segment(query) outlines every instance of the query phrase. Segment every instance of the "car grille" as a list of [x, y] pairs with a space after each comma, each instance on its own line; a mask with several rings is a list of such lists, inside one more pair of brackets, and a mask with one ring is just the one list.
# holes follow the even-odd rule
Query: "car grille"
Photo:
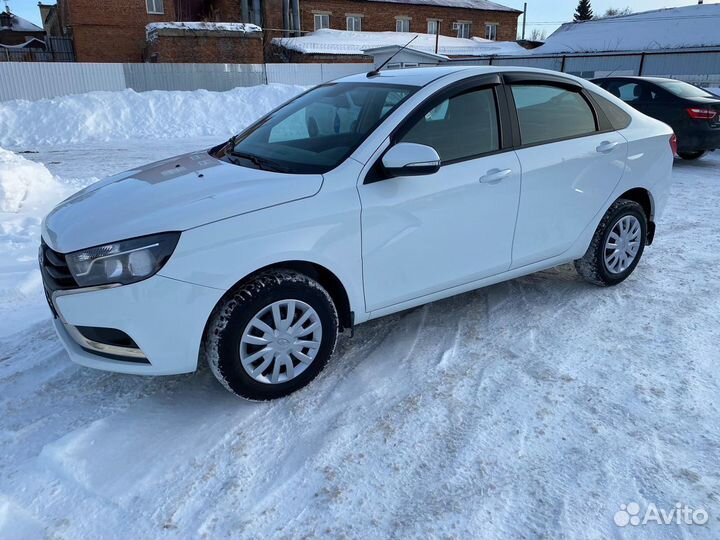
[[60, 290], [68, 290], [78, 288], [78, 285], [71, 273], [64, 255], [53, 250], [42, 241], [39, 252], [39, 261], [46, 298], [53, 313], [57, 318], [57, 314], [51, 299], [53, 292]]

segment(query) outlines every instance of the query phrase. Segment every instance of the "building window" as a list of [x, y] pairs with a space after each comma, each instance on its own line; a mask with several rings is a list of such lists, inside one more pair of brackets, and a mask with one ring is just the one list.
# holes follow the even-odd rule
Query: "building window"
[[440, 21], [436, 19], [428, 19], [427, 22], [427, 33], [433, 35], [437, 34], [439, 33], [439, 29]]
[[358, 32], [361, 31], [362, 23], [362, 17], [358, 15], [346, 15], [346, 25], [347, 31], [354, 31]]
[[396, 32], [410, 32], [410, 18], [404, 17], [396, 17]]
[[499, 26], [495, 23], [488, 23], [486, 24], [485, 25], [485, 37], [486, 39], [495, 41], [497, 38], [497, 26]]
[[467, 21], [458, 21], [453, 24], [453, 29], [456, 30], [458, 38], [470, 38], [471, 34], [471, 22]]
[[326, 29], [330, 27], [329, 19], [330, 15], [326, 13], [315, 13], [314, 16], [314, 30]]
[[164, 9], [163, 0], [146, 0], [147, 13], [152, 14], [164, 14]]

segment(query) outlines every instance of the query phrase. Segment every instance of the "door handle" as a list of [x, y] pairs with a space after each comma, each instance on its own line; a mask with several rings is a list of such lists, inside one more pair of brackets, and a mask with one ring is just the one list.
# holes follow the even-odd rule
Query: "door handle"
[[494, 184], [501, 181], [513, 173], [511, 169], [491, 169], [483, 176], [478, 180], [482, 183]]
[[612, 151], [619, 144], [618, 142], [604, 141], [598, 146], [597, 145], [596, 151], [600, 153], [608, 153]]

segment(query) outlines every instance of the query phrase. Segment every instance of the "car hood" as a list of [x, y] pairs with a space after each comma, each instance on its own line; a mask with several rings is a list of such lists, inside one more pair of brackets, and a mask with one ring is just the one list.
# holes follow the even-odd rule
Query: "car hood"
[[323, 175], [306, 175], [271, 172], [234, 165], [212, 157], [206, 150], [179, 156], [154, 163], [110, 177], [85, 188], [59, 204], [45, 218], [42, 228], [44, 241], [54, 250], [66, 253], [102, 244], [154, 233], [185, 230], [218, 220], [316, 195], [322, 185]]

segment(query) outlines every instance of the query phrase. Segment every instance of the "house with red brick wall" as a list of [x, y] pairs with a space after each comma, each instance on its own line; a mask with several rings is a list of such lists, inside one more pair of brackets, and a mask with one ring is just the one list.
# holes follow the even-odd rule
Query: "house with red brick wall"
[[[431, 33], [464, 38], [478, 37], [496, 40], [515, 40], [520, 11], [486, 0], [121, 0], [58, 0], [58, 10], [64, 34], [73, 37], [77, 60], [81, 62], [138, 62], [149, 59], [146, 26], [152, 23], [191, 21], [241, 22], [254, 24], [263, 28], [262, 40], [263, 55], [267, 58], [273, 38], [297, 36], [323, 28], [359, 31], [387, 31]], [[199, 59], [213, 58], [212, 50], [202, 51], [197, 47], [231, 51], [238, 45], [223, 47], [213, 38], [192, 42], [193, 38], [210, 36], [187, 32], [187, 51], [177, 52], [182, 32], [172, 32], [174, 57], [187, 59], [194, 46]], [[166, 61], [158, 51], [163, 44], [154, 43], [156, 61]], [[258, 47], [257, 35], [243, 42], [249, 46]], [[249, 52], [246, 56], [256, 58], [258, 52]], [[232, 35], [220, 36], [232, 39]]]
[[521, 12], [495, 3], [482, 0], [304, 0], [301, 5], [302, 30], [309, 31], [325, 28], [342, 30], [375, 32], [386, 31], [428, 33], [463, 38], [477, 37], [502, 41], [512, 41], [516, 39], [518, 18]]

